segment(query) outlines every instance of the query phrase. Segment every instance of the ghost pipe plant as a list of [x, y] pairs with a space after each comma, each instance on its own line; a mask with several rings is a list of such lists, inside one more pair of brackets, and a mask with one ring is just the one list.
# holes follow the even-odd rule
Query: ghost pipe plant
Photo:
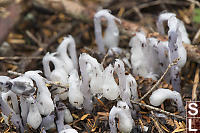
[[80, 89], [81, 83], [81, 81], [80, 81], [78, 73], [76, 69], [75, 69], [70, 73], [69, 82], [69, 90], [68, 95], [70, 104], [71, 104], [75, 107], [79, 109], [80, 109], [83, 103], [83, 95]]
[[[50, 80], [55, 82], [59, 82], [61, 85], [66, 86], [68, 85], [68, 74], [64, 68], [68, 66], [61, 60], [58, 57], [54, 56], [58, 53], [47, 53], [43, 58], [43, 68], [45, 76]], [[56, 89], [56, 93], [60, 94], [61, 95], [59, 96], [62, 100], [66, 100], [67, 99], [67, 95], [68, 95], [65, 89], [63, 88], [58, 88]], [[54, 66], [54, 70], [51, 71], [50, 64], [50, 62], [52, 62]], [[59, 93], [63, 93], [61, 94]], [[71, 72], [71, 69], [70, 70]]]
[[84, 99], [83, 105], [84, 107], [87, 111], [91, 111], [93, 107], [92, 106], [91, 94], [103, 93], [101, 86], [103, 81], [102, 76], [103, 67], [98, 63], [96, 59], [85, 53], [82, 53], [79, 58], [79, 62], [80, 70], [82, 78], [81, 91], [83, 93]]
[[120, 132], [129, 133], [131, 132], [134, 125], [134, 122], [131, 116], [131, 113], [129, 108], [127, 104], [125, 103], [127, 102], [118, 101], [117, 106], [118, 107], [114, 106], [113, 106], [109, 114], [109, 124], [111, 132], [112, 133], [117, 133], [116, 122], [115, 123], [115, 118], [118, 118], [119, 120], [118, 127]]
[[37, 105], [41, 115], [45, 115], [45, 116], [50, 114], [54, 109], [54, 105], [52, 100], [51, 98], [51, 94], [47, 87], [46, 86], [45, 82], [43, 77], [38, 74], [42, 72], [40, 71], [27, 71], [24, 75], [30, 78], [34, 81], [35, 81], [37, 88], [38, 88], [36, 100], [37, 101]]
[[119, 80], [120, 96], [122, 100], [123, 101], [127, 103], [131, 108], [132, 106], [130, 102], [130, 99], [132, 95], [133, 100], [136, 100], [138, 98], [137, 89], [137, 84], [134, 78], [131, 74], [127, 75], [125, 75], [125, 71], [124, 64], [121, 60], [117, 59], [116, 58], [114, 68], [118, 76]]
[[184, 114], [184, 108], [182, 100], [180, 93], [176, 92], [177, 91], [172, 91], [168, 89], [159, 88], [159, 89], [153, 92], [149, 99], [150, 103], [154, 106], [159, 106], [167, 99], [171, 99], [176, 102], [178, 111], [182, 114]]
[[[57, 49], [58, 57], [59, 59], [63, 61], [65, 65], [64, 66], [65, 69], [67, 73], [71, 73], [69, 72], [74, 69], [78, 69], [77, 59], [76, 46], [75, 42], [72, 36], [70, 34], [69, 36], [64, 38], [64, 39], [61, 43]], [[69, 56], [68, 54], [69, 51]], [[70, 58], [71, 56], [71, 60]]]
[[[111, 14], [109, 10], [104, 9], [99, 11], [94, 15], [95, 34], [96, 42], [98, 46], [99, 51], [103, 53], [105, 53], [104, 45], [105, 46], [109, 48], [113, 47], [117, 47], [118, 46], [119, 38], [118, 40], [119, 35], [119, 31], [117, 25], [116, 26], [115, 20], [119, 22], [120, 23], [121, 23], [120, 19], [117, 18]], [[107, 27], [105, 32], [104, 39], [102, 36], [101, 19], [103, 16], [107, 21]]]
[[[163, 12], [165, 13], [161, 13], [158, 18], [157, 23], [158, 32], [162, 35], [166, 34], [165, 33], [165, 30], [163, 24], [164, 21], [168, 21], [170, 18], [171, 17], [176, 17], [176, 14], [167, 12]], [[181, 20], [177, 19], [178, 23], [179, 23], [179, 27], [178, 27], [180, 31], [180, 33], [182, 37], [182, 41], [185, 43], [190, 44], [191, 42], [189, 38], [188, 39], [188, 35], [183, 22]]]
[[172, 80], [170, 80], [173, 87], [176, 91], [180, 92], [180, 78], [179, 74], [181, 70], [181, 68], [185, 65], [186, 61], [187, 55], [186, 51], [182, 44], [182, 39], [181, 34], [178, 27], [179, 27], [179, 21], [175, 18], [177, 17], [170, 17], [170, 19], [168, 21], [168, 25], [169, 29], [168, 34], [169, 41], [168, 39], [168, 44], [170, 52], [170, 63], [172, 63], [175, 59], [180, 58], [180, 60], [178, 64], [171, 67], [170, 75], [171, 79]]
[[[156, 74], [152, 71], [154, 69], [150, 69], [149, 65], [150, 66], [152, 65], [151, 62], [148, 61], [147, 57], [150, 56], [148, 50], [149, 46], [147, 46], [147, 42], [146, 37], [143, 33], [138, 32], [134, 37], [132, 37], [129, 43], [129, 46], [131, 46], [131, 62], [133, 70], [133, 74], [143, 76], [145, 78], [153, 78], [151, 79], [156, 80], [158, 75]], [[154, 58], [150, 59], [153, 60], [154, 60]]]

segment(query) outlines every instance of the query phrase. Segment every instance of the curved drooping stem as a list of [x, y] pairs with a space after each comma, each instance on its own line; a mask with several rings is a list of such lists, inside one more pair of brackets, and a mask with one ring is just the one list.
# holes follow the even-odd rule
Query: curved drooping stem
[[[128, 106], [125, 102], [125, 105], [127, 105], [126, 107], [122, 106], [123, 107], [117, 106], [118, 107], [114, 106], [113, 106], [109, 114], [109, 124], [111, 131], [111, 133], [117, 133], [116, 122], [115, 123], [115, 118], [118, 118], [119, 120], [118, 126], [120, 131], [121, 132], [130, 133], [134, 125], [134, 122], [131, 116], [130, 109], [129, 110]], [[120, 102], [122, 101], [118, 101], [118, 103]]]
[[177, 91], [172, 91], [168, 89], [165, 89], [161, 88], [153, 92], [149, 99], [150, 103], [155, 106], [159, 106], [160, 105], [167, 99], [171, 99], [175, 101], [177, 105], [177, 108], [180, 113], [184, 115], [184, 111], [185, 111], [182, 100], [180, 93], [176, 92]]
[[[117, 18], [115, 16], [111, 15], [109, 10], [103, 9], [105, 10], [101, 10], [96, 13], [94, 17], [95, 32], [95, 36], [96, 42], [98, 46], [99, 51], [105, 54], [105, 50], [104, 47], [105, 45], [109, 48], [118, 46], [118, 41], [119, 31], [115, 22], [115, 20], [119, 22], [120, 23], [122, 22]], [[106, 30], [104, 40], [102, 36], [101, 19], [102, 17], [106, 18], [107, 22], [107, 28]]]
[[[61, 59], [65, 62], [65, 68], [67, 73], [69, 73], [75, 66], [75, 69], [78, 69], [77, 59], [76, 46], [75, 42], [72, 36], [70, 34], [69, 36], [64, 38], [64, 39], [57, 49], [57, 51], [60, 55]], [[67, 52], [69, 51], [69, 55], [68, 54]], [[69, 58], [71, 57], [71, 59]], [[70, 57], [69, 56], [70, 55]]]
[[[158, 31], [161, 35], [165, 35], [165, 30], [163, 24], [164, 21], [168, 21], [171, 17], [176, 17], [176, 14], [167, 12], [163, 12], [165, 13], [161, 13], [158, 18], [157, 23], [156, 22]], [[178, 28], [182, 37], [182, 40], [184, 43], [191, 44], [191, 42], [189, 38], [185, 27], [183, 22], [181, 20], [177, 19], [179, 24], [178, 23], [179, 27]]]
[[[44, 57], [43, 60], [43, 67], [45, 75], [48, 79], [55, 82], [59, 82], [63, 85], [67, 85], [68, 81], [68, 74], [64, 69], [64, 63], [56, 57], [55, 56], [56, 53], [52, 53], [52, 54], [47, 53]], [[52, 62], [54, 66], [54, 70], [51, 71], [50, 66], [50, 62]]]
[[175, 16], [177, 15], [173, 13], [168, 13], [164, 12], [166, 13], [161, 13], [158, 18], [157, 23], [156, 23], [158, 31], [161, 35], [165, 35], [165, 31], [164, 27], [163, 22], [168, 20], [170, 17]]

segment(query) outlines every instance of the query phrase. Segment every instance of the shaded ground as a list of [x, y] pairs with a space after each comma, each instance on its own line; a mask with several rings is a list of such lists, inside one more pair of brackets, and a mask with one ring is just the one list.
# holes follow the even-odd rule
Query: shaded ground
[[[155, 24], [159, 13], [165, 10], [176, 13], [179, 18], [184, 21], [191, 40], [193, 40], [193, 44], [199, 44], [200, 37], [194, 39], [199, 29], [199, 24], [192, 21], [194, 14], [194, 9], [197, 5], [189, 1], [168, 0], [164, 2], [160, 0], [134, 0], [136, 1], [128, 0], [104, 0], [100, 1], [96, 0], [82, 0], [70, 3], [74, 9], [68, 8], [70, 7], [58, 1], [54, 3], [49, 1], [22, 1], [18, 3], [18, 1], [12, 2], [8, 0], [3, 0], [0, 4], [1, 8], [0, 9], [0, 26], [1, 30], [0, 37], [0, 63], [0, 75], [8, 75], [11, 77], [15, 77], [15, 75], [9, 75], [8, 70], [16, 71], [23, 73], [28, 70], [42, 70], [42, 58], [47, 51], [54, 52], [56, 48], [64, 36], [71, 35], [75, 38], [78, 54], [86, 52], [95, 57], [100, 61], [105, 57], [97, 52], [96, 48], [92, 18], [94, 12], [100, 7], [110, 9], [115, 16], [130, 21], [131, 25], [136, 24], [136, 26], [143, 27], [149, 32], [156, 32]], [[76, 110], [70, 106], [68, 102], [65, 102], [71, 111], [75, 121], [69, 125], [81, 132], [103, 132], [109, 131], [108, 119], [109, 111], [113, 105], [116, 105], [116, 101], [108, 101], [104, 99], [99, 100], [94, 98], [96, 105], [92, 114], [86, 115], [83, 110]], [[185, 127], [185, 120], [174, 117], [168, 116], [168, 118], [159, 119], [155, 117], [156, 110], [152, 112], [146, 108], [141, 106], [141, 110], [139, 113], [139, 118], [135, 120], [136, 126], [133, 132], [142, 132], [144, 126], [149, 127], [148, 132], [164, 132], [183, 131]], [[199, 93], [199, 85], [198, 81], [199, 73], [199, 67], [198, 63], [189, 60], [182, 72], [182, 96], [184, 101], [192, 99], [192, 90], [196, 90], [193, 94], [197, 94], [197, 100], [200, 100]], [[150, 79], [144, 79], [141, 77], [136, 77], [138, 85], [139, 96], [142, 96], [157, 82]], [[128, 43], [130, 36], [120, 32], [120, 46], [128, 50]], [[167, 111], [178, 114], [176, 106], [172, 106], [170, 101], [166, 101], [160, 108]], [[7, 126], [2, 119], [0, 126], [1, 131], [14, 131], [14, 129]], [[104, 66], [106, 66], [120, 55], [116, 55], [116, 57], [107, 57]], [[159, 87], [168, 88], [172, 88], [167, 83], [162, 82]], [[1, 45], [5, 42], [9, 43], [10, 47]], [[148, 104], [148, 97], [141, 102]], [[78, 7], [80, 3], [83, 7]], [[127, 69], [127, 73], [132, 71]], [[3, 19], [8, 17], [6, 21]], [[193, 86], [196, 82], [197, 86]], [[65, 10], [66, 7], [69, 10]], [[13, 16], [9, 16], [10, 13]]]

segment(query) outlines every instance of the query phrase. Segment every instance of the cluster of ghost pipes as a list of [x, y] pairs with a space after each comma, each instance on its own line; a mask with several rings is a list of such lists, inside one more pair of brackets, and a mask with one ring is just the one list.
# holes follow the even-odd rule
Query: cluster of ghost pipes
[[[12, 113], [11, 120], [18, 130], [22, 132], [27, 128], [26, 122], [34, 129], [44, 129], [43, 132], [56, 126], [58, 131], [62, 133], [73, 132], [78, 132], [71, 128], [68, 124], [63, 124], [73, 122], [73, 119], [67, 107], [60, 101], [68, 98], [71, 105], [78, 109], [84, 108], [87, 112], [92, 111], [93, 105], [92, 96], [97, 95], [100, 97], [104, 97], [109, 100], [114, 100], [120, 97], [122, 101], [118, 101], [117, 106], [115, 106], [111, 109], [109, 117], [109, 124], [112, 133], [116, 133], [117, 131], [115, 121], [116, 116], [119, 120], [118, 127], [121, 132], [131, 132], [134, 125], [131, 113], [133, 108], [138, 109], [136, 106], [132, 107], [130, 99], [134, 100], [138, 99], [137, 88], [137, 84], [134, 78], [131, 74], [126, 75], [123, 60], [116, 59], [113, 67], [111, 64], [104, 69], [102, 64], [98, 63], [96, 59], [85, 53], [80, 54], [79, 59], [79, 66], [78, 66], [75, 42], [72, 36], [67, 36], [62, 42], [54, 53], [47, 53], [42, 60], [43, 66], [44, 74], [49, 81], [58, 82], [63, 86], [68, 86], [69, 90], [57, 87], [54, 92], [50, 93], [50, 92], [45, 83], [46, 80], [40, 75], [41, 71], [29, 71], [18, 77], [13, 79], [5, 76], [0, 76], [0, 86], [2, 90], [0, 94], [0, 102], [2, 113], [6, 121]], [[180, 56], [180, 60], [177, 65], [173, 66], [165, 79], [168, 82], [172, 84], [175, 91], [161, 88], [153, 92], [149, 99], [151, 104], [158, 107], [165, 99], [172, 99], [176, 102], [180, 112], [185, 112], [180, 94], [180, 81], [179, 74], [186, 61], [186, 52], [181, 42], [190, 43], [188, 36], [182, 21], [176, 18], [176, 15], [172, 13], [161, 13], [158, 19], [157, 24], [159, 33], [163, 35], [165, 34], [163, 23], [163, 21], [167, 21], [169, 29], [168, 33], [169, 41], [159, 41], [155, 38], [146, 38], [145, 34], [141, 32], [137, 32], [135, 36], [130, 41], [129, 46], [131, 46], [131, 54], [129, 66], [132, 67], [133, 74], [142, 76], [145, 78], [151, 78], [155, 80], [164, 73], [169, 63]], [[112, 54], [111, 50], [119, 53], [124, 50], [118, 47], [119, 37], [119, 32], [115, 20], [121, 22], [119, 19], [110, 14], [109, 10], [100, 10], [95, 14], [94, 19], [96, 43], [97, 43], [99, 51], [105, 54], [105, 46], [109, 48], [108, 53]], [[104, 17], [107, 21], [107, 27], [105, 31], [104, 37], [102, 37], [101, 18]], [[113, 74], [114, 70], [117, 74], [119, 79], [119, 86], [115, 81]], [[50, 62], [54, 64], [54, 69], [50, 69]], [[77, 70], [80, 66], [81, 80]], [[8, 102], [8, 97], [11, 98], [12, 107]], [[55, 95], [54, 99], [52, 101], [51, 94]], [[37, 91], [36, 98], [34, 95], [36, 91], [37, 86]], [[128, 58], [124, 62], [128, 64]], [[17, 96], [20, 98], [18, 103]], [[54, 123], [54, 118], [57, 121]]]

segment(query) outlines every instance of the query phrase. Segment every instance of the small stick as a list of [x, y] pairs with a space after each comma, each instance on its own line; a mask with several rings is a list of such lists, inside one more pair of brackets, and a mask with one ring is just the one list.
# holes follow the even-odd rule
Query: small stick
[[38, 59], [42, 59], [44, 57], [22, 57], [18, 56], [14, 56], [12, 57], [0, 57], [0, 60], [20, 60], [18, 59], [29, 60], [36, 59], [37, 60]]
[[[51, 81], [50, 81], [43, 77], [44, 78], [46, 83], [52, 86], [53, 85], [55, 85], [57, 87], [65, 88], [67, 92], [68, 90], [68, 88], [57, 83], [55, 83]], [[8, 73], [14, 75], [18, 76], [22, 76], [24, 74], [13, 71], [9, 71], [11, 70], [7, 71]]]
[[138, 104], [137, 105], [145, 107], [151, 110], [157, 111], [158, 112], [163, 113], [167, 115], [175, 117], [179, 119], [185, 120], [185, 118], [179, 115], [176, 115], [172, 113], [168, 112], [158, 108], [148, 105], [137, 102], [136, 102], [132, 100], [130, 101], [134, 104]]
[[139, 99], [139, 101], [143, 100], [146, 96], [152, 92], [160, 83], [169, 70], [172, 66], [177, 64], [180, 59], [181, 58], [176, 58], [178, 59], [175, 59], [172, 63], [168, 65], [168, 67], [164, 73], [161, 77], [156, 83], [144, 96]]
[[193, 87], [192, 92], [192, 101], [197, 100], [197, 96], [196, 92], [199, 81], [199, 65], [197, 65], [197, 68], [195, 74]]
[[199, 29], [195, 35], [192, 42], [193, 44], [197, 43], [200, 36], [200, 27]]

